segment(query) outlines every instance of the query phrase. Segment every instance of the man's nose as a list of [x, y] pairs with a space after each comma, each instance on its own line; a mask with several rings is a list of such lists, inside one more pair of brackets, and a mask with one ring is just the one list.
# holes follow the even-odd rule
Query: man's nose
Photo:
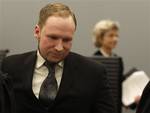
[[57, 51], [61, 51], [65, 48], [63, 48], [63, 43], [62, 39], [58, 39], [60, 40], [57, 40], [55, 48]]

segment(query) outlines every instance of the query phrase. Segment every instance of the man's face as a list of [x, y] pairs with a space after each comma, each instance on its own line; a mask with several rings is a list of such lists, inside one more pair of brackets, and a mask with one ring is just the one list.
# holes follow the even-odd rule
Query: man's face
[[53, 16], [50, 16], [45, 23], [45, 24], [41, 30], [38, 24], [35, 28], [35, 35], [38, 41], [40, 54], [42, 55], [42, 57], [51, 62], [55, 62], [56, 63], [63, 60], [68, 54], [70, 50], [72, 45], [72, 41], [75, 30], [75, 25], [73, 20], [71, 16], [65, 18]]

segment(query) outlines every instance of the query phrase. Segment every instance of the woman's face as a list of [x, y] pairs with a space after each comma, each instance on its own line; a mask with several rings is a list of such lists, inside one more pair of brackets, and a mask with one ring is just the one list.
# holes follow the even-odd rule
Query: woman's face
[[101, 42], [102, 42], [102, 47], [109, 49], [111, 49], [111, 50], [115, 48], [118, 42], [119, 35], [118, 34], [118, 30], [113, 29], [108, 31], [104, 34], [104, 35]]

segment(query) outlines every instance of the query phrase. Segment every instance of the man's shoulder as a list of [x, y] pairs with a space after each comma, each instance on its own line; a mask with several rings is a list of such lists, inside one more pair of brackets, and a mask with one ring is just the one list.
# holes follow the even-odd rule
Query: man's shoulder
[[84, 77], [88, 78], [88, 76], [91, 80], [92, 82], [93, 80], [96, 81], [94, 80], [99, 81], [104, 80], [104, 82], [106, 78], [105, 74], [106, 76], [106, 71], [104, 66], [102, 65], [104, 64], [97, 63], [97, 62], [93, 60], [88, 57], [80, 55], [75, 53], [72, 53], [68, 56], [71, 58], [67, 61], [69, 61], [68, 66], [73, 67], [74, 70], [80, 74], [78, 75]]
[[73, 63], [79, 66], [83, 66], [87, 68], [94, 69], [94, 70], [97, 69], [104, 69], [104, 68], [103, 64], [99, 63], [98, 63], [95, 61], [91, 59], [90, 58], [90, 57], [85, 56], [75, 53], [71, 52], [69, 56], [72, 63]]
[[22, 53], [8, 56], [5, 58], [4, 57], [4, 61], [12, 61], [10, 62], [16, 61], [20, 61], [21, 60], [22, 62], [23, 59], [27, 59], [27, 58], [35, 55], [36, 53], [36, 51], [29, 51], [31, 52]]
[[29, 61], [31, 61], [32, 58], [36, 58], [33, 56], [36, 56], [36, 51], [31, 51], [29, 52], [18, 54], [8, 56], [3, 59], [1, 67], [2, 71], [6, 71], [4, 70], [7, 69], [12, 68], [10, 69], [17, 67], [15, 68], [20, 68], [17, 66], [20, 66], [24, 64]]

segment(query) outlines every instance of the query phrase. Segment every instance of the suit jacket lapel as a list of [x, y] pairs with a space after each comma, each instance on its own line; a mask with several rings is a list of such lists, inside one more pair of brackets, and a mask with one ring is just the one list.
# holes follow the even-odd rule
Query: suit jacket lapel
[[[60, 100], [62, 96], [63, 97], [64, 97], [72, 87], [74, 78], [75, 78], [77, 68], [77, 64], [76, 66], [75, 61], [73, 64], [74, 58], [74, 57], [71, 52], [66, 58], [64, 62], [64, 66], [63, 73], [60, 85], [59, 90], [56, 97], [56, 102]], [[26, 83], [26, 88], [29, 89], [28, 94], [33, 97], [33, 101], [32, 99], [31, 101], [37, 102], [40, 106], [40, 102], [39, 101], [34, 94], [32, 88], [32, 82], [34, 70], [35, 65], [37, 57], [36, 55], [36, 51], [34, 52], [32, 52], [30, 56], [25, 60], [27, 61], [24, 61], [25, 68], [26, 68], [23, 75], [26, 77], [24, 77], [26, 80], [25, 79]]]
[[56, 101], [60, 99], [61, 99], [61, 97], [65, 96], [67, 93], [72, 87], [74, 78], [76, 74], [75, 71], [76, 73], [76, 68], [77, 68], [75, 64], [73, 64], [73, 58], [71, 54], [71, 52], [67, 57], [64, 62], [64, 68], [62, 77], [58, 93], [56, 97]]
[[30, 98], [30, 102], [34, 105], [38, 105], [37, 106], [42, 108], [42, 105], [35, 95], [32, 89], [32, 83], [34, 71], [35, 66], [37, 57], [37, 52], [35, 51], [33, 52], [32, 52], [30, 56], [25, 60], [27, 61], [24, 61], [24, 64], [26, 68], [24, 74], [26, 81], [25, 79], [26, 83], [26, 87], [28, 90], [27, 94], [30, 96], [27, 96], [32, 98]]
[[33, 96], [35, 100], [36, 98], [33, 92], [32, 87], [32, 82], [34, 70], [37, 56], [36, 53], [36, 51], [35, 51], [33, 52], [32, 52], [30, 56], [28, 56], [26, 60], [24, 62], [25, 69], [23, 70], [25, 70], [23, 74], [25, 79], [27, 80], [25, 80], [26, 84], [25, 82], [26, 86], [27, 90], [28, 88], [28, 93], [27, 91], [28, 94]]

